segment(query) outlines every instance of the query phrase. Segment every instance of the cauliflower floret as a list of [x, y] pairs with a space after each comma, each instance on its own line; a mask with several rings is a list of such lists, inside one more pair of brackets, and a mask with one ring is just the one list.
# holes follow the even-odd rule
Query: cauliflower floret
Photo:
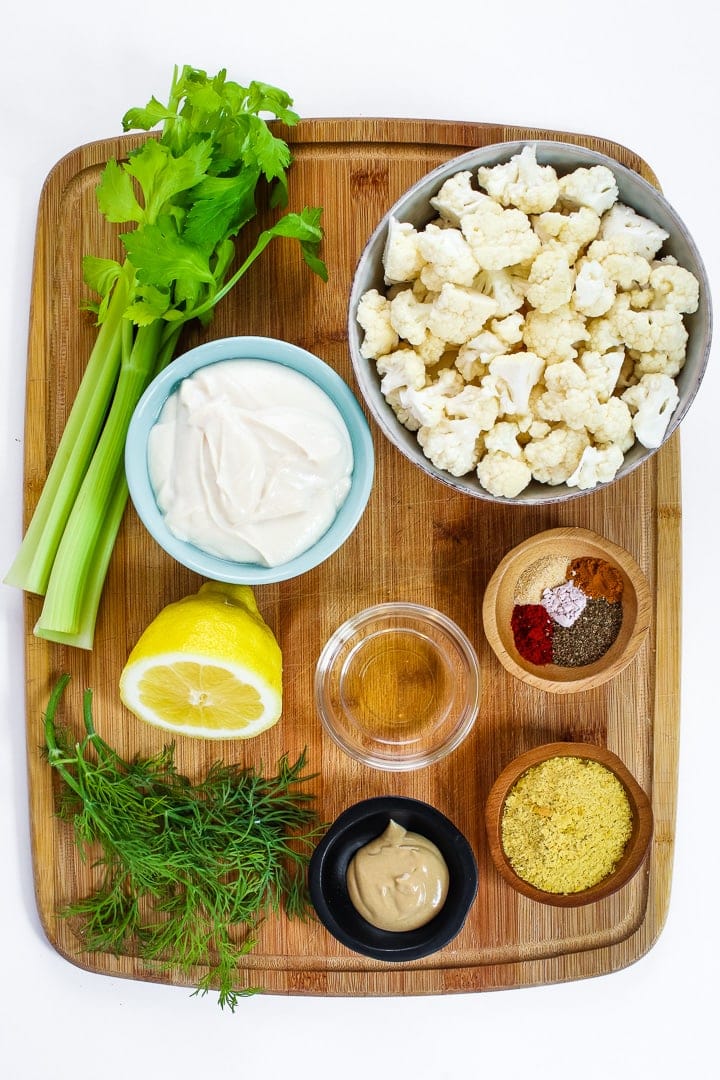
[[417, 421], [401, 404], [399, 398], [400, 391], [396, 390], [388, 395], [386, 399], [388, 404], [391, 408], [400, 423], [409, 430], [416, 433], [420, 425]]
[[574, 262], [582, 250], [597, 237], [601, 222], [600, 215], [588, 207], [581, 207], [580, 209], [567, 214], [556, 211], [549, 211], [533, 219], [533, 228], [544, 244], [552, 240], [566, 248], [569, 262]]
[[572, 295], [576, 276], [575, 271], [569, 264], [566, 251], [562, 247], [554, 248], [547, 245], [533, 261], [528, 280], [526, 295], [528, 301], [535, 310], [545, 313], [551, 312], [568, 304]]
[[515, 458], [521, 458], [523, 450], [517, 440], [520, 433], [519, 423], [508, 421], [501, 421], [494, 424], [485, 436], [485, 447], [487, 451], [501, 452]]
[[447, 346], [446, 342], [427, 331], [424, 338], [419, 344], [415, 346], [415, 350], [422, 360], [426, 367], [433, 366], [439, 362], [447, 350]]
[[618, 197], [618, 190], [614, 173], [603, 164], [590, 167], [579, 167], [561, 178], [559, 184], [559, 196], [562, 202], [574, 206], [591, 208], [596, 214], [601, 215], [612, 207]]
[[595, 318], [589, 318], [586, 323], [586, 342], [585, 347], [589, 350], [601, 353], [609, 352], [624, 344], [623, 332], [620, 328], [620, 321], [630, 309], [630, 296], [624, 292], [616, 295], [614, 302], [605, 315]]
[[382, 259], [386, 284], [403, 283], [412, 281], [419, 276], [424, 262], [418, 248], [419, 234], [411, 223], [399, 221], [392, 215], [388, 224], [388, 232]]
[[561, 421], [574, 430], [586, 428], [591, 430], [599, 420], [599, 403], [586, 375], [579, 364], [570, 360], [547, 366], [545, 373], [545, 382], [546, 390], [536, 402], [536, 415], [541, 419], [552, 421]]
[[548, 390], [540, 398], [537, 408], [537, 415], [542, 419], [555, 422], [561, 421], [569, 428], [576, 430], [592, 429], [598, 421], [600, 406], [590, 387], [560, 391]]
[[522, 263], [535, 257], [541, 246], [540, 238], [533, 232], [529, 216], [517, 209], [503, 209], [499, 203], [490, 200], [463, 217], [461, 228], [481, 268], [487, 270], [498, 270]]
[[557, 200], [560, 187], [556, 172], [552, 166], [538, 164], [535, 145], [526, 145], [520, 153], [515, 155], [506, 163], [490, 167], [480, 167], [477, 171], [478, 183], [487, 191], [490, 196], [506, 207], [515, 207], [527, 214], [538, 214], [550, 210]]
[[629, 353], [626, 353], [618, 378], [615, 390], [616, 394], [632, 385], [635, 385], [639, 380], [640, 376], [635, 373], [633, 356]]
[[655, 350], [647, 353], [640, 353], [634, 352], [630, 355], [633, 362], [633, 373], [636, 382], [645, 374], [662, 373], [672, 378], [676, 377], [684, 365], [685, 359], [685, 353], [681, 356], [675, 354], [671, 357], [667, 353]]
[[460, 345], [468, 341], [482, 330], [485, 324], [496, 312], [497, 306], [494, 300], [472, 289], [447, 283], [443, 285], [438, 297], [434, 300], [427, 325], [431, 333], [449, 343]]
[[442, 369], [434, 381], [418, 389], [411, 387], [401, 389], [398, 396], [401, 405], [422, 427], [429, 427], [438, 423], [446, 417], [447, 400], [460, 392], [464, 386], [462, 376], [455, 369]]
[[533, 477], [540, 482], [555, 485], [565, 482], [573, 473], [579, 464], [583, 451], [591, 443], [585, 431], [573, 430], [563, 425], [554, 428], [545, 437], [529, 442], [524, 449], [525, 457], [530, 467]]
[[577, 487], [583, 490], [593, 489], [598, 483], [606, 483], [613, 479], [624, 460], [623, 451], [616, 444], [600, 448], [591, 446], [586, 447], [574, 472], [568, 478], [566, 482], [569, 487]]
[[472, 285], [479, 268], [478, 264], [465, 238], [459, 229], [449, 227], [443, 228], [430, 224], [419, 234], [418, 247], [425, 263], [420, 273], [420, 280], [430, 291], [439, 292], [445, 282], [467, 286]]
[[470, 171], [462, 171], [447, 179], [436, 195], [430, 199], [430, 204], [441, 216], [445, 220], [453, 226], [458, 227], [463, 216], [478, 207], [481, 203], [489, 201], [489, 197], [485, 194], [473, 189], [471, 185], [472, 175]]
[[654, 294], [651, 303], [652, 308], [668, 309], [684, 313], [692, 313], [696, 311], [699, 305], [699, 282], [691, 272], [675, 264], [662, 262], [652, 269], [649, 276], [649, 284]]
[[483, 293], [493, 298], [497, 304], [497, 316], [503, 317], [515, 312], [523, 305], [524, 301], [526, 281], [522, 278], [509, 272], [506, 268], [498, 270], [480, 270], [474, 282], [475, 287], [480, 289]]
[[649, 260], [655, 256], [669, 234], [653, 221], [638, 214], [631, 208], [621, 203], [616, 203], [603, 217], [599, 234], [601, 239], [610, 240], [620, 236], [630, 243], [633, 251]]
[[530, 310], [526, 316], [523, 342], [526, 347], [551, 363], [562, 360], [575, 358], [579, 352], [575, 346], [588, 337], [585, 320], [567, 304], [551, 312], [547, 313]]
[[598, 404], [591, 423], [586, 424], [597, 444], [613, 444], [617, 446], [622, 454], [633, 445], [635, 438], [631, 413], [627, 403], [620, 398], [613, 396], [607, 402]]
[[362, 356], [366, 359], [375, 359], [388, 353], [397, 347], [399, 340], [398, 336], [391, 323], [390, 310], [390, 303], [374, 288], [363, 294], [358, 303], [357, 320], [364, 332], [364, 337], [360, 350]]
[[629, 291], [630, 307], [634, 310], [642, 310], [650, 307], [654, 299], [654, 294], [652, 289], [648, 287], [646, 288], [634, 288]]
[[520, 312], [515, 312], [503, 318], [499, 318], [491, 321], [490, 326], [491, 331], [503, 342], [508, 346], [512, 346], [521, 342], [524, 328], [524, 317]]
[[662, 373], [643, 375], [638, 384], [629, 388], [622, 394], [622, 398], [628, 405], [633, 413], [632, 423], [637, 439], [643, 446], [653, 449], [660, 446], [664, 438], [672, 415], [679, 401], [678, 389], [673, 379]]
[[451, 417], [475, 419], [482, 431], [488, 431], [495, 425], [499, 412], [499, 403], [497, 397], [485, 388], [467, 384], [459, 393], [449, 398], [446, 404], [446, 412]]
[[616, 349], [601, 353], [589, 350], [584, 351], [579, 358], [578, 362], [597, 398], [602, 403], [607, 402], [616, 387], [625, 356], [624, 350]]
[[507, 345], [493, 332], [487, 329], [461, 346], [454, 361], [455, 366], [467, 382], [478, 380], [487, 374], [488, 365], [492, 359], [507, 352]]
[[379, 358], [376, 362], [377, 370], [381, 377], [380, 389], [386, 399], [396, 391], [406, 388], [419, 389], [426, 384], [426, 370], [421, 358], [410, 348], [401, 348]]
[[428, 321], [433, 305], [418, 300], [411, 289], [406, 289], [398, 292], [390, 302], [390, 320], [392, 327], [398, 336], [415, 346], [422, 344], [426, 338]]
[[445, 470], [456, 476], [465, 475], [475, 469], [481, 453], [479, 445], [481, 429], [478, 421], [473, 418], [442, 419], [437, 425], [430, 427], [420, 427], [416, 435], [425, 455], [437, 468]]
[[672, 309], [663, 309], [635, 311], [629, 308], [618, 313], [616, 320], [618, 329], [627, 347], [638, 352], [664, 352], [673, 360], [681, 360], [685, 357], [688, 333], [680, 313]]
[[589, 246], [587, 254], [588, 258], [599, 262], [608, 281], [615, 283], [618, 288], [627, 291], [647, 284], [651, 270], [651, 264], [645, 256], [635, 251], [631, 240], [623, 235], [618, 235], [610, 239], [596, 240]]
[[545, 367], [545, 360], [529, 350], [495, 357], [489, 364], [489, 374], [482, 379], [482, 386], [498, 396], [501, 414], [514, 416], [527, 414], [530, 408], [529, 404], [531, 391], [539, 381]]
[[513, 498], [526, 488], [532, 478], [532, 473], [524, 458], [511, 456], [501, 451], [490, 451], [483, 456], [476, 469], [478, 479], [482, 487], [497, 498]]
[[597, 317], [606, 313], [611, 307], [615, 297], [616, 287], [615, 282], [607, 280], [600, 262], [592, 259], [583, 259], [581, 263], [575, 281], [572, 302], [573, 308], [585, 317]]
[[561, 393], [574, 389], [583, 389], [589, 386], [588, 379], [580, 364], [571, 359], [552, 364], [547, 367], [544, 380], [547, 390], [556, 391]]
[[545, 437], [552, 429], [551, 425], [545, 421], [531, 417], [531, 421], [524, 430], [524, 433], [528, 435], [532, 440], [539, 440]]

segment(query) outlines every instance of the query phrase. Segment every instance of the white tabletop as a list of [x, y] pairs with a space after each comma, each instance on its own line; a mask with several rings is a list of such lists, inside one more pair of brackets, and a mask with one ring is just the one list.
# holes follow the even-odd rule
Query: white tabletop
[[[712, 283], [720, 282], [720, 59], [708, 0], [531, 2], [430, 4], [369, 0], [349, 7], [335, 0], [282, 0], [260, 5], [227, 0], [126, 0], [121, 4], [25, 0], [4, 15], [1, 41], [0, 172], [3, 211], [0, 250], [0, 440], [3, 528], [0, 537], [0, 574], [7, 569], [20, 539], [25, 357], [35, 215], [43, 178], [60, 157], [82, 143], [118, 134], [125, 109], [165, 92], [174, 63], [228, 71], [238, 82], [256, 78], [287, 88], [302, 116], [390, 116], [499, 122], [595, 134], [631, 147], [648, 162], [699, 246]], [[718, 855], [718, 669], [720, 593], [714, 559], [718, 532], [718, 409], [720, 382], [716, 345], [702, 389], [682, 426], [683, 564], [683, 662], [680, 779], [673, 888], [667, 924], [651, 952], [627, 970], [581, 982], [493, 993], [429, 998], [343, 999], [260, 997], [243, 1001], [236, 1015], [220, 1011], [213, 996], [193, 1000], [185, 990], [88, 974], [64, 960], [47, 944], [36, 914], [29, 844], [24, 729], [22, 596], [3, 585], [0, 639], [0, 1073], [9, 1080], [88, 1080], [92, 1077], [245, 1075], [358, 1078], [395, 1076], [436, 1080], [457, 1075], [552, 1078], [712, 1076], [717, 1075]]]

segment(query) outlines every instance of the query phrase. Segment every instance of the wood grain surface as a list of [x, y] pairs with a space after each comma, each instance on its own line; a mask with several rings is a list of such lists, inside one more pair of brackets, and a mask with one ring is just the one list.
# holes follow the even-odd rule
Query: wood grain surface
[[[354, 954], [331, 938], [320, 923], [270, 919], [262, 926], [257, 947], [238, 967], [237, 987], [262, 986], [269, 992], [332, 995], [428, 994], [486, 990], [547, 983], [611, 972], [636, 960], [650, 948], [662, 927], [668, 905], [673, 851], [679, 721], [680, 613], [680, 488], [678, 435], [649, 462], [606, 490], [542, 509], [496, 505], [458, 495], [423, 474], [387, 443], [371, 422], [377, 457], [376, 480], [366, 514], [351, 539], [326, 563], [294, 581], [255, 589], [259, 607], [278, 637], [284, 656], [284, 712], [279, 726], [247, 743], [177, 739], [177, 765], [192, 777], [218, 758], [270, 764], [307, 746], [321, 815], [328, 822], [356, 800], [387, 793], [423, 798], [451, 818], [467, 837], [477, 856], [481, 885], [461, 935], [440, 953], [406, 965], [388, 965]], [[327, 286], [308, 272], [292, 244], [276, 241], [222, 305], [208, 331], [188, 333], [183, 347], [207, 338], [246, 333], [283, 337], [322, 356], [355, 388], [346, 339], [346, 305], [354, 268], [373, 226], [403, 190], [437, 164], [472, 147], [504, 140], [554, 138], [578, 142], [613, 156], [656, 183], [650, 167], [628, 149], [592, 136], [484, 124], [374, 119], [307, 120], [287, 134], [296, 158], [290, 178], [291, 208], [319, 204], [325, 207]], [[27, 756], [36, 898], [49, 942], [71, 962], [94, 972], [193, 986], [202, 973], [158, 972], [129, 955], [89, 954], [57, 909], [90, 891], [94, 872], [76, 854], [71, 829], [54, 817], [53, 776], [41, 756], [42, 716], [51, 687], [64, 670], [73, 676], [62, 711], [65, 724], [80, 731], [82, 690], [93, 688], [97, 730], [127, 755], [152, 753], [162, 746], [163, 733], [135, 719], [119, 704], [118, 679], [130, 649], [150, 620], [166, 603], [194, 591], [201, 581], [163, 555], [129, 508], [114, 552], [92, 653], [52, 645], [31, 634], [42, 602], [31, 595], [26, 600]], [[430, 604], [456, 620], [480, 653], [483, 695], [477, 724], [463, 745], [440, 765], [408, 774], [389, 774], [358, 766], [323, 735], [313, 700], [313, 670], [322, 645], [340, 622], [369, 605], [391, 599]], [[493, 781], [513, 756], [547, 741], [596, 741], [617, 753], [652, 799], [656, 830], [644, 868], [621, 892], [589, 907], [565, 910], [542, 906], [515, 893], [494, 869], [487, 847], [482, 808]], [[484, 639], [481, 610], [484, 588], [507, 550], [540, 530], [569, 525], [592, 529], [628, 550], [646, 574], [655, 606], [649, 634], [634, 662], [609, 683], [581, 694], [549, 695], [515, 679], [503, 669]], [[93, 190], [108, 157], [122, 157], [138, 139], [124, 136], [78, 148], [58, 163], [46, 181], [39, 208], [29, 341], [26, 435], [26, 515], [29, 520], [94, 337], [92, 324], [78, 309], [82, 299], [81, 255], [118, 252], [117, 235], [97, 215]], [[250, 244], [267, 219], [262, 214], [242, 242]]]

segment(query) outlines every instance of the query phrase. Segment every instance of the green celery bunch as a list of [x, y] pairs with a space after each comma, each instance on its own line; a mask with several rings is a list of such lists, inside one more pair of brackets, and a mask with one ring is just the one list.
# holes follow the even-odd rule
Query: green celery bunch
[[124, 445], [132, 412], [149, 382], [173, 358], [183, 326], [193, 319], [207, 326], [216, 305], [237, 283], [274, 237], [298, 240], [305, 263], [325, 281], [328, 273], [318, 251], [322, 240], [321, 207], [283, 213], [243, 258], [238, 251], [237, 234], [256, 214], [258, 189], [269, 188], [271, 207], [285, 209], [288, 202], [287, 173], [291, 163], [290, 149], [263, 118], [267, 114], [292, 127], [299, 119], [286, 92], [259, 81], [244, 87], [227, 79], [225, 70], [214, 76], [188, 66], [174, 72], [168, 104], [153, 97], [145, 107], [127, 111], [122, 129], [148, 131], [161, 124], [160, 138], [150, 137], [123, 162], [108, 161], [97, 189], [97, 207], [109, 222], [132, 228], [120, 234], [125, 261], [87, 255], [83, 261], [84, 280], [100, 299], [88, 306], [96, 313], [99, 331], [35, 512], [5, 582], [46, 598], [34, 634], [50, 640], [88, 649], [92, 648], [97, 613], [110, 559], [128, 498], [124, 469]]

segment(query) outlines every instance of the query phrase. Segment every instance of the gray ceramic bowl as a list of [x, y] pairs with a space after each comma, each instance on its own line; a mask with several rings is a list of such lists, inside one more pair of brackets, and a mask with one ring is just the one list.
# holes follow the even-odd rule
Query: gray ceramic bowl
[[[705, 269], [695, 244], [682, 220], [658, 190], [632, 170], [609, 157], [581, 146], [559, 142], [526, 140], [495, 144], [474, 150], [448, 161], [425, 176], [403, 194], [382, 219], [369, 239], [357, 266], [349, 300], [348, 331], [352, 361], [360, 390], [383, 434], [408, 458], [427, 473], [458, 491], [489, 501], [513, 504], [538, 504], [553, 503], [583, 496], [589, 492], [564, 485], [552, 486], [534, 481], [515, 498], [497, 498], [482, 488], [474, 472], [459, 478], [434, 466], [424, 454], [415, 434], [402, 426], [383, 397], [374, 361], [363, 358], [360, 352], [364, 334], [356, 319], [359, 300], [368, 289], [385, 290], [382, 261], [390, 216], [411, 223], [419, 230], [438, 215], [428, 201], [449, 177], [459, 172], [506, 162], [530, 143], [535, 146], [538, 163], [552, 165], [560, 175], [578, 168], [605, 165], [614, 173], [619, 191], [619, 200], [658, 224], [670, 234], [659, 254], [674, 256], [680, 265], [691, 271], [700, 282], [700, 304], [696, 313], [683, 316], [689, 333], [686, 363], [676, 379], [680, 398], [665, 435], [664, 442], [670, 437], [685, 416], [699, 388], [708, 361], [712, 330], [710, 288]], [[621, 479], [657, 452], [637, 443], [628, 452], [614, 480]], [[608, 485], [598, 484], [591, 493]]]

